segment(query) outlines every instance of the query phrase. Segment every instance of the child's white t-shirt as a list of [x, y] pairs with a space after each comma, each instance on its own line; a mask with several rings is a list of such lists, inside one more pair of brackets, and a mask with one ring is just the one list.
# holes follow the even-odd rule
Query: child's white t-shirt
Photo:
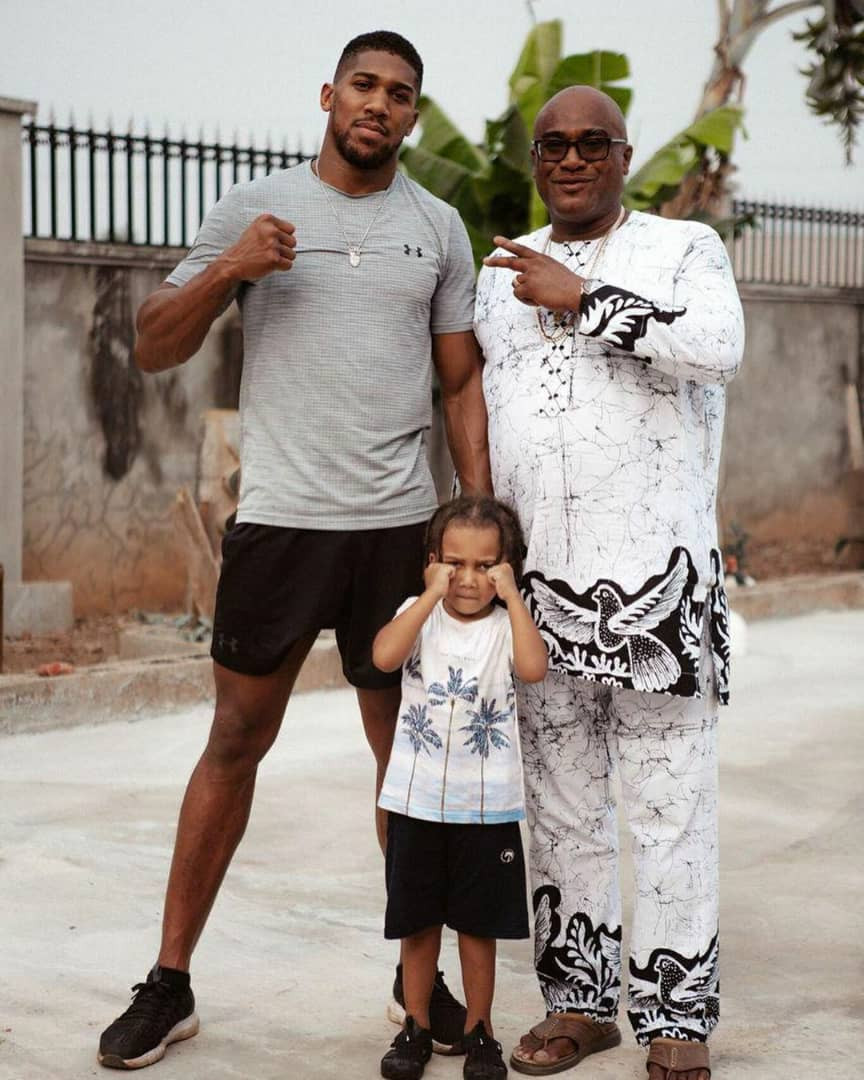
[[[512, 669], [513, 644], [510, 623], [506, 609], [496, 606], [482, 619], [464, 622], [449, 616], [440, 600], [426, 621], [403, 668], [401, 709], [388, 766], [378, 806], [412, 817], [454, 823], [486, 824], [523, 819], [524, 815], [522, 769]], [[416, 598], [410, 598], [399, 608], [399, 614], [412, 604]]]

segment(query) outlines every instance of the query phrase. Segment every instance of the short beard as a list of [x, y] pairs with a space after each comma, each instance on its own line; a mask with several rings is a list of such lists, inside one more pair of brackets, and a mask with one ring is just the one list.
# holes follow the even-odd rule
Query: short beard
[[399, 147], [383, 146], [376, 150], [363, 153], [350, 143], [348, 130], [341, 132], [334, 132], [334, 141], [341, 156], [351, 165], [357, 168], [371, 171], [379, 168], [390, 161], [398, 152]]

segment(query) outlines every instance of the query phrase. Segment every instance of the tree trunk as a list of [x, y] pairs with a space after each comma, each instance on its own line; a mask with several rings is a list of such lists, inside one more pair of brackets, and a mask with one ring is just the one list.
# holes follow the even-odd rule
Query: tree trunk
[[735, 0], [731, 11], [726, 0], [718, 0], [719, 28], [718, 38], [714, 46], [715, 60], [693, 120], [701, 118], [705, 113], [728, 103], [736, 93], [739, 101], [742, 95], [744, 82], [742, 65], [757, 37], [768, 26], [797, 12], [812, 7], [823, 7], [822, 0], [791, 0], [770, 10], [770, 0]]
[[[742, 65], [757, 37], [770, 24], [806, 8], [823, 6], [822, 0], [790, 0], [769, 11], [770, 0], [735, 0], [731, 10], [727, 0], [718, 0], [719, 32], [714, 48], [715, 59], [694, 116], [694, 122], [712, 110], [742, 98], [745, 81]], [[729, 179], [734, 167], [726, 160], [717, 160], [706, 153], [698, 170], [686, 177], [675, 196], [660, 208], [661, 216], [672, 218], [689, 218], [700, 211], [718, 217], [726, 217], [729, 213]]]

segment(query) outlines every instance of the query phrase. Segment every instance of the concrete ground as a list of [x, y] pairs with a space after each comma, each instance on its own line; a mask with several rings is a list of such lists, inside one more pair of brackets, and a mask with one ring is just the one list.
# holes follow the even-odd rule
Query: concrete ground
[[[739, 1080], [858, 1076], [862, 1041], [862, 752], [864, 740], [864, 611], [850, 611], [750, 624], [748, 654], [736, 662], [733, 705], [721, 715], [723, 1020], [712, 1041], [715, 1077]], [[299, 695], [291, 705], [283, 733], [262, 767], [252, 820], [195, 957], [194, 982], [203, 1027], [198, 1037], [173, 1047], [149, 1075], [160, 1080], [236, 1080], [372, 1079], [395, 1029], [383, 1018], [396, 950], [382, 939], [382, 866], [372, 832], [372, 766], [351, 692], [340, 690]], [[63, 1080], [112, 1075], [94, 1062], [99, 1031], [127, 1005], [129, 984], [143, 978], [156, 949], [163, 889], [183, 785], [205, 739], [210, 709], [200, 707], [178, 714], [0, 738], [0, 1079]], [[542, 1015], [527, 942], [501, 946], [496, 1009], [497, 1034], [508, 1052], [522, 1031]], [[626, 1032], [623, 1047], [588, 1060], [566, 1076], [632, 1080], [644, 1076], [643, 1056]], [[435, 1057], [426, 1070], [429, 1080], [460, 1079], [462, 1061]], [[458, 988], [458, 961], [451, 936], [442, 959], [452, 987]]]

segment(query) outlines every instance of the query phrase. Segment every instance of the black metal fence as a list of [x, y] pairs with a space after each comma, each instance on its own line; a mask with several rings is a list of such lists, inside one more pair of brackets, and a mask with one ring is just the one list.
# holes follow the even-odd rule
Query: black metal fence
[[101, 241], [160, 246], [189, 246], [204, 215], [230, 186], [298, 163], [308, 157], [301, 151], [235, 145], [108, 131], [27, 123], [23, 125], [24, 154], [25, 236], [81, 241]]
[[864, 288], [864, 213], [811, 207], [781, 205], [735, 199], [732, 210], [736, 216], [751, 218], [753, 225], [742, 229], [731, 245], [733, 264], [738, 282]]
[[[26, 236], [83, 241], [104, 241], [143, 245], [188, 247], [203, 217], [230, 185], [288, 167], [310, 157], [299, 148], [295, 151], [182, 139], [68, 127], [31, 122], [23, 125], [26, 206], [24, 227]], [[733, 201], [733, 214], [752, 220], [731, 243], [732, 259], [739, 282], [864, 287], [864, 213], [737, 200]]]

